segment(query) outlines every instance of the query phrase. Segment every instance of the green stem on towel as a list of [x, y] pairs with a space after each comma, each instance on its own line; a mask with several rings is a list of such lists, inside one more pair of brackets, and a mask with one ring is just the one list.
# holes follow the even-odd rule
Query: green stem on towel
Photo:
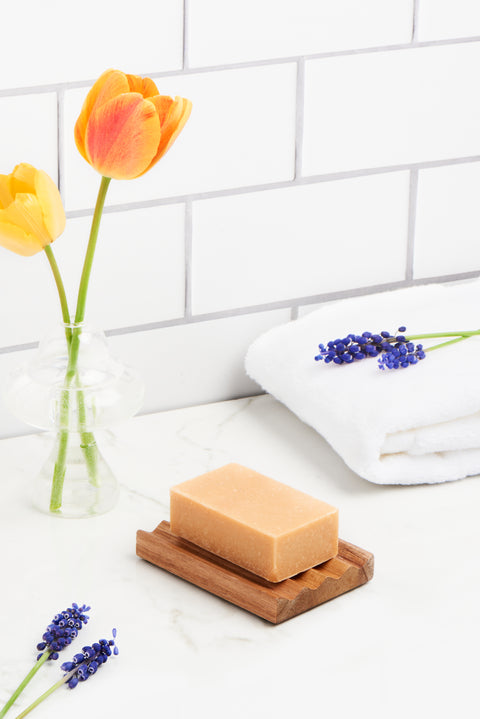
[[[424, 349], [425, 352], [432, 351], [439, 348], [454, 344], [474, 336], [480, 335], [480, 330], [474, 330], [470, 331], [442, 332], [413, 335], [406, 335], [406, 341], [451, 337], [454, 338]], [[396, 340], [392, 337], [392, 341]]]
[[428, 348], [424, 348], [425, 352], [434, 350], [449, 345], [451, 345], [469, 338], [470, 335], [466, 336], [457, 337], [454, 339], [438, 344]]
[[410, 335], [406, 336], [406, 340], [430, 339], [448, 337], [458, 337], [462, 339], [477, 335], [480, 335], [480, 330], [475, 330], [471, 331], [453, 331], [423, 334], [414, 335]]

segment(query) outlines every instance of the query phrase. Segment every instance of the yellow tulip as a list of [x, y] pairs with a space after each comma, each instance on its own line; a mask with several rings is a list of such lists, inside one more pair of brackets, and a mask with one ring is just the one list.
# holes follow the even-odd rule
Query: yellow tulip
[[169, 149], [184, 126], [190, 114], [192, 102], [184, 98], [160, 95], [154, 82], [149, 78], [143, 78], [116, 70], [107, 70], [98, 79], [88, 93], [75, 127], [75, 142], [80, 153], [89, 164], [103, 176], [116, 179], [133, 179], [146, 173]]
[[59, 192], [55, 184], [48, 174], [26, 163], [21, 163], [15, 167], [10, 175], [0, 175], [0, 245], [23, 256], [30, 256], [36, 254], [52, 242], [63, 232], [66, 222], [65, 214]]

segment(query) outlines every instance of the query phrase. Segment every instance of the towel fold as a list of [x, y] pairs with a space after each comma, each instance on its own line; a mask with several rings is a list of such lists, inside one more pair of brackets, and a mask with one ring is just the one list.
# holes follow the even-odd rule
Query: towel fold
[[[314, 360], [319, 344], [353, 333], [390, 331], [393, 335], [402, 324], [407, 327], [407, 335], [446, 331], [473, 330], [480, 328], [480, 280], [452, 284], [421, 286], [327, 303], [296, 321], [274, 328], [258, 338], [248, 350], [245, 365], [248, 375], [324, 437], [352, 470], [369, 481], [381, 484], [413, 484], [449, 481], [480, 473], [480, 336], [427, 353], [426, 358], [406, 369], [380, 371], [376, 359], [370, 358], [347, 365], [326, 364]], [[426, 348], [443, 340], [422, 341]]]

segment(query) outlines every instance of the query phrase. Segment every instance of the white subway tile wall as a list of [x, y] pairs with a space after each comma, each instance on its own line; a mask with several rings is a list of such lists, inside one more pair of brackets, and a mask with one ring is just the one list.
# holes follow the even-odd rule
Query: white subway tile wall
[[450, 45], [325, 58], [309, 61], [306, 66], [305, 93], [304, 172], [308, 175], [338, 172], [354, 169], [408, 164], [480, 154], [480, 136], [477, 123], [480, 112], [480, 94], [471, 91], [477, 81], [477, 68], [480, 64], [480, 42], [460, 45]]
[[1, 341], [0, 350], [5, 347], [25, 344], [39, 339], [57, 319], [61, 320], [59, 313], [55, 287], [46, 257], [43, 252], [30, 257], [24, 257], [0, 248], [0, 281], [1, 301], [0, 306], [1, 324]]
[[222, 0], [193, 0], [190, 4], [190, 14], [188, 26], [188, 56], [191, 67], [208, 66], [290, 56], [297, 56], [349, 49], [389, 45], [410, 42], [412, 33], [413, 0], [337, 0], [333, 3], [316, 0], [245, 0], [235, 3], [229, 3]]
[[347, 289], [355, 285], [375, 285], [385, 282], [401, 281], [405, 275], [407, 247], [407, 212], [409, 196], [409, 177], [407, 171], [271, 190], [196, 202], [193, 207], [192, 266], [192, 313], [204, 314], [245, 306], [292, 300], [317, 294], [320, 287], [324, 293]]
[[[426, 282], [458, 280], [480, 275], [478, 192], [480, 178], [480, 106], [475, 69], [480, 65], [480, 9], [474, 0], [296, 0], [245, 0], [241, 4], [212, 0], [136, 0], [134, 14], [126, 1], [84, 2], [72, 19], [69, 3], [27, 1], [4, 9], [5, 36], [0, 49], [0, 173], [8, 174], [18, 162], [28, 162], [47, 171], [59, 185], [67, 212], [67, 230], [53, 245], [73, 305], [100, 178], [79, 155], [73, 141], [73, 127], [90, 85], [108, 67], [153, 77], [161, 93], [188, 97], [194, 102], [192, 116], [171, 150], [149, 173], [135, 181], [111, 182], [101, 228], [87, 308], [87, 319], [106, 330], [114, 353], [142, 371], [147, 387], [143, 413], [248, 395], [261, 391], [244, 373], [243, 360], [250, 341], [271, 327], [298, 317], [326, 301]], [[31, 356], [36, 342], [59, 317], [58, 300], [45, 256], [22, 258], [0, 247], [0, 385], [14, 366]], [[0, 401], [0, 437], [28, 431]], [[19, 37], [28, 52], [18, 53]]]
[[[184, 317], [185, 297], [185, 206], [179, 203], [172, 205], [105, 213], [101, 223], [101, 235], [98, 241], [89, 289], [86, 320], [102, 328], [115, 329]], [[69, 306], [74, 307], [92, 216], [69, 219], [65, 232], [55, 245], [57, 261], [61, 267], [65, 284], [68, 289]]]
[[471, 163], [422, 170], [419, 174], [414, 265], [414, 277], [421, 278], [467, 272], [480, 266], [480, 220], [478, 188], [480, 187], [480, 163]]
[[95, 78], [107, 68], [121, 65], [136, 73], [178, 69], [182, 68], [183, 48], [183, 5], [177, 0], [163, 0], [154, 4], [149, 0], [135, 0], [134, 9], [130, 0], [83, 0], [80, 5], [54, 0], [26, 0], [20, 3], [7, 3], [2, 6], [2, 24], [5, 29], [0, 47], [0, 88], [12, 88], [62, 83]]
[[256, 337], [277, 325], [288, 321], [290, 314], [286, 308], [269, 311], [247, 314], [135, 333], [110, 337], [110, 344], [115, 355], [141, 371], [146, 387], [144, 411], [153, 412], [159, 409], [159, 396], [162, 409], [168, 409], [223, 400], [228, 397], [233, 398], [258, 394], [261, 390], [244, 372], [243, 359], [249, 346]]
[[421, 0], [419, 4], [418, 17], [418, 39], [424, 41], [454, 38], [464, 38], [480, 35], [480, 6], [477, 0]]
[[43, 169], [57, 182], [58, 153], [57, 110], [57, 97], [56, 93], [51, 92], [43, 94], [30, 94], [0, 97], [0, 137], [3, 138], [0, 156], [1, 160], [1, 174], [9, 174], [18, 163], [26, 162]]

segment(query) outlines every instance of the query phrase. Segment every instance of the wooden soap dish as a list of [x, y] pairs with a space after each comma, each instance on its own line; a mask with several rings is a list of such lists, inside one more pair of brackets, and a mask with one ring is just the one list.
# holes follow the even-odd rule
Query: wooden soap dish
[[336, 557], [296, 576], [278, 583], [272, 583], [217, 556], [171, 533], [169, 522], [162, 521], [153, 532], [137, 530], [136, 552], [138, 556], [214, 594], [275, 624], [282, 622], [368, 582], [373, 577], [374, 555], [339, 539], [339, 551]]

